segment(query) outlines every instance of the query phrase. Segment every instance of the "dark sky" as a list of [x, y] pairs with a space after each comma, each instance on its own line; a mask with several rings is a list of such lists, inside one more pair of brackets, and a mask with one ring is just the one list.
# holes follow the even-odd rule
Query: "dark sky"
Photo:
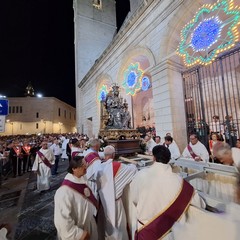
[[[30, 80], [37, 94], [38, 91], [47, 97], [56, 97], [75, 107], [75, 86], [74, 51], [74, 36], [73, 7], [72, 0], [6, 0], [1, 2], [0, 13], [0, 93], [9, 97], [24, 96], [24, 90]], [[129, 10], [129, 0], [118, 0], [116, 5], [117, 9], [117, 14], [118, 30]]]

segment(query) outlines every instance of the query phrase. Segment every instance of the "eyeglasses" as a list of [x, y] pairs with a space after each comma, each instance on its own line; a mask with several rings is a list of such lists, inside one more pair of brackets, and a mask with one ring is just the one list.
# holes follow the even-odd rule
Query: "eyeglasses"
[[195, 140], [197, 138], [190, 138], [190, 140]]

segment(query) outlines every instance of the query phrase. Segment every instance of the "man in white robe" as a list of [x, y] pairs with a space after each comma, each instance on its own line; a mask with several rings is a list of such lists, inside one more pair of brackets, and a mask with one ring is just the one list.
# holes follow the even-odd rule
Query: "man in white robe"
[[64, 162], [67, 158], [68, 160], [67, 151], [66, 153], [67, 147], [68, 142], [69, 144], [69, 139], [64, 137], [63, 136], [62, 149], [62, 156], [61, 157]]
[[180, 151], [176, 143], [177, 142], [173, 142], [173, 138], [170, 136], [166, 136], [165, 139], [165, 143], [163, 145], [168, 148], [171, 154], [171, 160], [175, 160], [179, 158], [181, 156]]
[[184, 158], [188, 158], [192, 160], [197, 161], [209, 162], [209, 154], [205, 146], [198, 140], [198, 136], [195, 134], [191, 134], [190, 137], [190, 142], [184, 150], [182, 154], [182, 155]]
[[44, 191], [50, 189], [51, 171], [51, 166], [53, 166], [55, 162], [55, 158], [54, 154], [52, 150], [48, 148], [48, 143], [45, 141], [43, 141], [41, 145], [42, 147], [36, 154], [36, 156], [32, 169], [36, 174], [37, 172], [37, 189], [40, 191]]
[[151, 136], [147, 135], [146, 135], [144, 139], [144, 140], [146, 144], [146, 149], [145, 153], [148, 155], [152, 155], [152, 151], [153, 147], [157, 145], [155, 141], [153, 140]]
[[70, 163], [68, 171], [69, 172], [65, 177], [62, 185], [56, 192], [54, 199], [55, 206], [54, 211], [54, 223], [57, 230], [59, 240], [98, 240], [97, 228], [96, 223], [94, 216], [96, 215], [97, 207], [97, 203], [95, 198], [91, 198], [93, 195], [90, 189], [87, 184], [87, 180], [85, 176], [87, 166], [83, 156], [75, 156]]
[[115, 156], [115, 148], [110, 145], [105, 147], [104, 152], [105, 158], [105, 162], [102, 163], [102, 169], [99, 173], [99, 187], [100, 185], [99, 193], [101, 201], [104, 211], [105, 215], [105, 219], [101, 220], [105, 222], [105, 239], [118, 240], [128, 240], [127, 226], [126, 215], [122, 200], [123, 191], [127, 184], [129, 184], [132, 180], [137, 171], [136, 165], [132, 164], [127, 165], [119, 162], [114, 162], [113, 160]]
[[[130, 185], [131, 200], [133, 203], [133, 210], [136, 214], [135, 220], [133, 216], [132, 231], [132, 235], [137, 230], [137, 235], [143, 229], [154, 221], [163, 214], [167, 212], [169, 207], [172, 206], [175, 201], [182, 190], [184, 181], [180, 176], [172, 172], [171, 166], [168, 163], [170, 159], [170, 152], [165, 146], [158, 145], [153, 148], [153, 164], [147, 168], [142, 169], [138, 172]], [[183, 223], [186, 219], [186, 210], [188, 204], [192, 204], [198, 206], [198, 207], [205, 206], [196, 191], [188, 184], [192, 190], [191, 194], [187, 193], [189, 200], [187, 201], [185, 210], [178, 219]], [[161, 237], [154, 235], [152, 230], [147, 233], [149, 236], [144, 238], [153, 240], [162, 239], [171, 239], [171, 233], [167, 235], [168, 231]], [[166, 223], [164, 219], [160, 224], [156, 225], [154, 229], [158, 229], [162, 225]], [[177, 204], [176, 208], [182, 205], [182, 201]], [[144, 239], [139, 236], [139, 240]]]
[[71, 156], [73, 157], [77, 155], [82, 156], [83, 154], [83, 150], [80, 146], [80, 141], [76, 138], [75, 138], [71, 140], [72, 145], [71, 150]]
[[240, 149], [238, 148], [231, 148], [229, 144], [222, 142], [217, 142], [213, 147], [213, 153], [216, 158], [223, 164], [225, 165], [234, 166], [238, 168], [240, 167]]
[[99, 170], [101, 169], [101, 159], [99, 151], [100, 147], [100, 140], [98, 139], [91, 139], [89, 142], [89, 146], [91, 147], [87, 150], [83, 152], [83, 154], [87, 163], [88, 166], [86, 176], [88, 180], [88, 184], [92, 190], [96, 198], [98, 198], [97, 179]]

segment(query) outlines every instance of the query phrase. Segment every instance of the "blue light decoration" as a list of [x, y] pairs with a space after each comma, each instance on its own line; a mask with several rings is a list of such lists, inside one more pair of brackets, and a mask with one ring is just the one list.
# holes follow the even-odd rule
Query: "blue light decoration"
[[220, 36], [222, 27], [222, 22], [217, 18], [219, 17], [213, 17], [209, 19], [206, 19], [203, 21], [199, 23], [199, 24], [193, 32], [191, 42], [191, 44], [195, 52], [202, 51], [203, 51], [206, 49], [211, 47], [217, 40]]
[[102, 85], [102, 86], [99, 91], [98, 95], [98, 99], [101, 103], [101, 101], [105, 101], [106, 99], [107, 94], [108, 94], [107, 86], [106, 85]]
[[137, 79], [137, 75], [135, 71], [132, 71], [128, 74], [127, 79], [127, 84], [130, 88], [134, 87], [135, 83], [136, 85]]
[[147, 91], [149, 89], [150, 85], [150, 81], [148, 77], [146, 76], [145, 75], [142, 79], [142, 89], [143, 91]]
[[183, 57], [184, 62], [186, 66], [191, 66], [197, 64], [206, 65], [212, 63], [216, 58], [219, 54], [229, 49], [234, 47], [239, 40], [239, 33], [238, 26], [240, 23], [240, 7], [235, 5], [233, 0], [220, 0], [213, 4], [206, 4], [201, 7], [196, 13], [193, 19], [185, 25], [181, 32], [181, 40], [178, 47], [176, 53]]
[[126, 71], [124, 73], [124, 78], [122, 86], [126, 90], [126, 94], [135, 95], [138, 90], [141, 89], [141, 79], [143, 72], [139, 67], [139, 63], [134, 63], [136, 64], [131, 63], [128, 67]]

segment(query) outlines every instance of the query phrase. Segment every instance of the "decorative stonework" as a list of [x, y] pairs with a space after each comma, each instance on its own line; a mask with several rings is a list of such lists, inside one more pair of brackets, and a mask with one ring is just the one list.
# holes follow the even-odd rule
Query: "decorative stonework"
[[220, 53], [225, 51], [233, 47], [239, 40], [239, 32], [237, 26], [240, 22], [240, 6], [234, 6], [234, 1], [230, 0], [223, 0], [213, 4], [207, 4], [200, 8], [194, 17], [189, 23], [185, 25], [181, 32], [181, 40], [177, 52], [183, 58], [185, 65], [190, 66], [197, 64], [207, 65], [211, 63]]

